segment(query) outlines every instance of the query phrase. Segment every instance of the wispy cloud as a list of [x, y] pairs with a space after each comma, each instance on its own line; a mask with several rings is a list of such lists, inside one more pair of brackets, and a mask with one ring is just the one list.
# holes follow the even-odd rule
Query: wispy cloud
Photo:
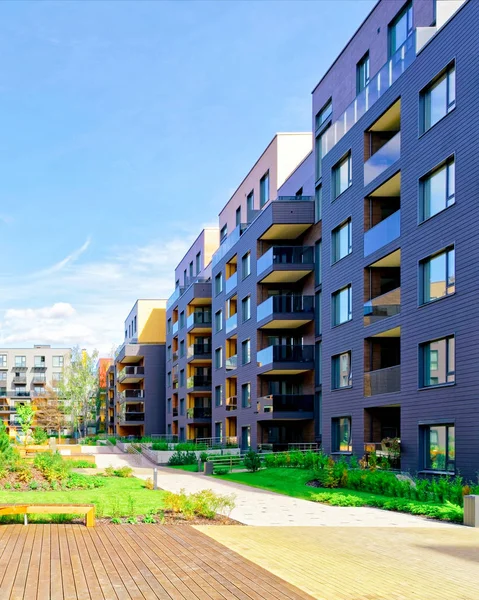
[[70, 264], [74, 262], [87, 250], [91, 243], [91, 239], [92, 238], [88, 237], [82, 246], [71, 253], [63, 259], [50, 267], [35, 274], [32, 276], [40, 277], [60, 271]]

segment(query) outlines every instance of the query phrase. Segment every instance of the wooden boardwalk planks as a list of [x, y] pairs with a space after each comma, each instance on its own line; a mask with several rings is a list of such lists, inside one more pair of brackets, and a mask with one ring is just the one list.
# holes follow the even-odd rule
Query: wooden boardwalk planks
[[3, 525], [0, 529], [0, 600], [7, 600], [166, 600], [312, 600], [310, 596], [240, 556], [192, 527], [185, 526], [137, 525], [101, 525], [94, 528], [86, 528], [81, 525], [33, 525], [26, 527], [22, 525]]

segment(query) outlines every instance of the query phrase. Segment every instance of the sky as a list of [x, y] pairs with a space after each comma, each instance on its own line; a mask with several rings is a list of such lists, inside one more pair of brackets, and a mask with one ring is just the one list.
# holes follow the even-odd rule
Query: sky
[[154, 1], [96, 1], [22, 2], [3, 0], [0, 4], [0, 249], [0, 347], [28, 347], [35, 343], [96, 348], [106, 356], [123, 338], [123, 321], [137, 298], [168, 298], [174, 288], [174, 268], [203, 227], [217, 224], [217, 215], [277, 131], [311, 131], [311, 91], [371, 9], [376, 0]]

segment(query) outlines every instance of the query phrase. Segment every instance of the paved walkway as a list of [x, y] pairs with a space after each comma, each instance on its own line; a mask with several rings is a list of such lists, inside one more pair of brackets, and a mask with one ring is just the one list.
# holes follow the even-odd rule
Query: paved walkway
[[[231, 482], [223, 481], [197, 473], [191, 473], [169, 468], [158, 468], [158, 486], [162, 489], [177, 492], [184, 488], [188, 493], [210, 488], [216, 493], [225, 495], [236, 494], [236, 506], [231, 514], [232, 518], [247, 525], [260, 526], [334, 526], [385, 527], [457, 528], [457, 526], [428, 520], [411, 515], [363, 507], [336, 507], [290, 497]], [[113, 454], [97, 456], [97, 467], [130, 465], [134, 468], [136, 476], [145, 479], [152, 476], [152, 463], [142, 456], [141, 468], [135, 464], [135, 457], [117, 451]]]
[[376, 527], [369, 528], [333, 527], [328, 528], [274, 527], [253, 528], [201, 526], [197, 529], [239, 554], [284, 579], [320, 600], [475, 600], [479, 597], [479, 530], [462, 527], [436, 528], [398, 528], [394, 530]]

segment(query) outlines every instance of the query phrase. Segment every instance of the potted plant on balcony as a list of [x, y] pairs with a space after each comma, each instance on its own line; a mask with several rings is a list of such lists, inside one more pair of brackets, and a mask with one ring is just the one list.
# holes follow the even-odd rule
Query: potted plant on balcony
[[384, 452], [387, 452], [388, 458], [392, 463], [397, 463], [399, 460], [401, 452], [400, 439], [396, 437], [392, 438], [386, 437], [381, 442], [381, 447]]

